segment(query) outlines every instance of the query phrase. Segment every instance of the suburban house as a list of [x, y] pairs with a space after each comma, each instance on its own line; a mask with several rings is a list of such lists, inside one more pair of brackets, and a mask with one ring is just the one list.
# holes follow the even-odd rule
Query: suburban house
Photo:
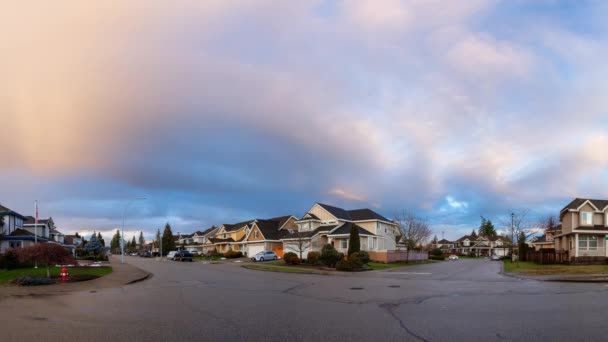
[[274, 251], [279, 257], [283, 257], [284, 249], [283, 238], [289, 235], [289, 232], [297, 231], [298, 227], [296, 224], [297, 217], [290, 215], [268, 219], [257, 219], [252, 222], [246, 237], [241, 244], [243, 253], [248, 256], [253, 256], [259, 252], [266, 251]]
[[455, 241], [455, 249], [457, 253], [466, 255], [487, 256], [496, 255], [500, 257], [508, 255], [511, 247], [510, 239], [504, 236], [486, 237], [479, 235], [466, 235]]
[[244, 252], [241, 242], [245, 239], [250, 228], [250, 224], [255, 220], [249, 220], [251, 221], [246, 221], [235, 224], [224, 224], [218, 229], [217, 229], [213, 235], [207, 238], [203, 246], [203, 250], [216, 250], [220, 253], [225, 253], [231, 250]]
[[0, 254], [4, 253], [7, 249], [33, 246], [37, 242], [57, 243], [69, 249], [74, 250], [75, 246], [71, 244], [64, 243], [64, 235], [57, 230], [52, 218], [46, 219], [39, 219], [37, 225], [35, 218], [30, 216], [24, 216], [12, 210], [0, 205], [0, 218], [2, 218], [3, 225], [0, 225]]
[[431, 244], [431, 249], [440, 249], [443, 253], [447, 254], [448, 253], [455, 253], [456, 251], [454, 242], [444, 239], [442, 239]]
[[576, 198], [562, 209], [559, 216], [561, 223], [560, 229], [554, 232], [553, 241], [556, 252], [567, 252], [570, 262], [591, 262], [596, 261], [601, 262], [605, 261], [608, 255], [606, 247], [606, 239], [608, 239], [608, 200], [603, 200]]
[[304, 257], [310, 251], [320, 251], [325, 244], [331, 244], [339, 251], [347, 254], [350, 231], [353, 226], [357, 229], [360, 236], [361, 250], [368, 251], [371, 259], [381, 259], [380, 253], [386, 253], [397, 249], [397, 241], [400, 235], [396, 224], [383, 216], [369, 209], [348, 210], [320, 203], [315, 203], [305, 215], [296, 222], [298, 229], [292, 231], [282, 239], [284, 243], [284, 252], [301, 253]]
[[552, 229], [547, 229], [543, 235], [534, 239], [531, 243], [532, 247], [537, 251], [542, 251], [554, 250], [555, 248], [554, 240], [554, 236], [557, 231], [561, 231], [561, 226], [558, 226]]

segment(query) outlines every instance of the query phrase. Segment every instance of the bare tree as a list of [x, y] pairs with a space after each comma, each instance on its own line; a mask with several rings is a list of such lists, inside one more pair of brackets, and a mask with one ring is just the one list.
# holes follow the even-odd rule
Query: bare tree
[[298, 252], [300, 260], [302, 260], [304, 251], [308, 250], [311, 246], [311, 239], [307, 237], [305, 233], [298, 230], [288, 233], [290, 234], [284, 239], [288, 239], [292, 240], [288, 244], [289, 248], [297, 252]]
[[544, 230], [545, 232], [555, 230], [558, 224], [557, 225], [558, 220], [552, 215], [548, 215], [548, 216], [541, 218], [538, 224], [538, 226]]
[[534, 225], [528, 218], [530, 211], [529, 209], [522, 209], [518, 210], [511, 210], [509, 214], [501, 219], [501, 224], [505, 229], [511, 233], [511, 250], [512, 262], [515, 261], [515, 246], [517, 243], [517, 260], [518, 264], [521, 255], [523, 246], [529, 237], [535, 234]]
[[416, 246], [425, 242], [432, 236], [432, 232], [426, 219], [415, 215], [407, 210], [403, 210], [402, 212], [398, 213], [394, 216], [394, 221], [399, 228], [402, 236], [402, 240], [409, 250], [415, 248]]

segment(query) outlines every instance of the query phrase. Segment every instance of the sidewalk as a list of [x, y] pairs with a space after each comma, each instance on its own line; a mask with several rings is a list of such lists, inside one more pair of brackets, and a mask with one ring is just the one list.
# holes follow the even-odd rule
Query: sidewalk
[[129, 264], [121, 264], [119, 258], [112, 256], [109, 260], [113, 270], [112, 273], [94, 280], [72, 283], [47, 285], [43, 286], [4, 286], [0, 287], [0, 298], [9, 296], [48, 295], [54, 295], [71, 292], [82, 291], [94, 291], [105, 288], [119, 287], [141, 281], [149, 278], [152, 274]]

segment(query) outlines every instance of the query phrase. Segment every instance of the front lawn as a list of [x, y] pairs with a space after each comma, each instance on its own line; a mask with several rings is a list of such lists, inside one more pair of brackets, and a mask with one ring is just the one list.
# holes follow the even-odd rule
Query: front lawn
[[[38, 269], [32, 268], [23, 268], [11, 270], [0, 270], [0, 285], [7, 285], [12, 280], [16, 278], [28, 275], [33, 276], [46, 277], [46, 267], [39, 267]], [[112, 272], [112, 267], [69, 267], [67, 272], [71, 275], [89, 275], [99, 277], [106, 275]], [[60, 277], [61, 267], [51, 267], [51, 277]]]
[[608, 274], [608, 265], [564, 265], [560, 264], [548, 265], [542, 265], [529, 262], [512, 262], [509, 260], [504, 260], [504, 271], [511, 273], [522, 273], [540, 275], [574, 274]]

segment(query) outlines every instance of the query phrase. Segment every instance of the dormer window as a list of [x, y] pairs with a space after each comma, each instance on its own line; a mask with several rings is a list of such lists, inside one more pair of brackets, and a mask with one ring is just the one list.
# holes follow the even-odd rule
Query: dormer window
[[254, 234], [254, 238], [258, 238], [258, 231], [255, 231]]
[[593, 224], [593, 213], [591, 212], [581, 212], [580, 217], [580, 224], [586, 226], [592, 226]]

